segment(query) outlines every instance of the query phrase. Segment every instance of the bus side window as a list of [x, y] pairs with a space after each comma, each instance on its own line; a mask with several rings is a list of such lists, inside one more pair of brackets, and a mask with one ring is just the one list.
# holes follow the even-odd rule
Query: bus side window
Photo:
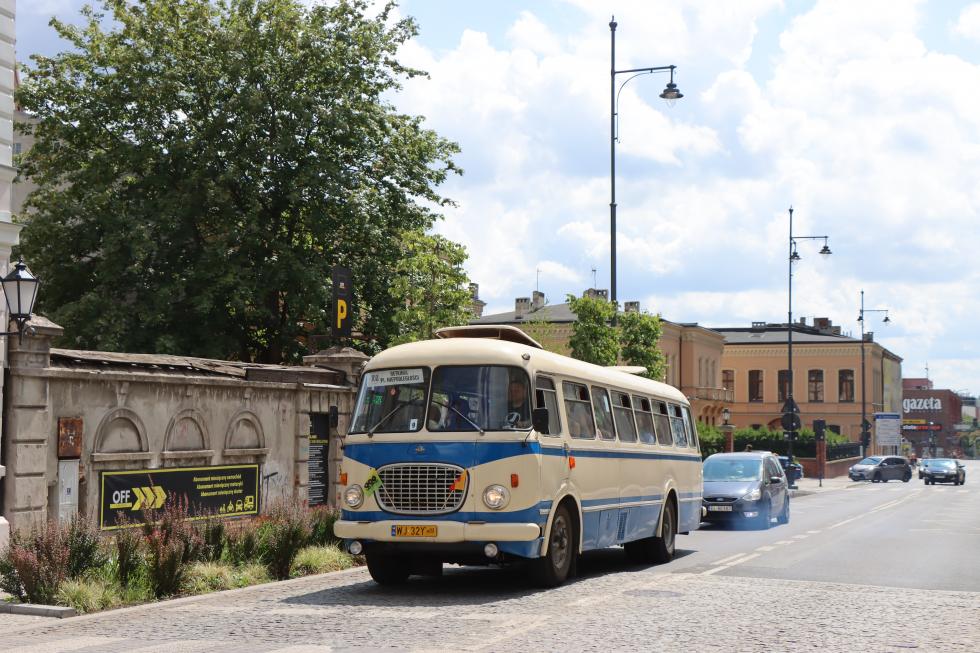
[[670, 424], [675, 446], [680, 447], [686, 447], [688, 446], [686, 433], [680, 406], [672, 404], [670, 406], [671, 413], [670, 418]]
[[656, 410], [654, 415], [654, 419], [656, 427], [656, 432], [658, 443], [664, 446], [671, 446], [673, 443], [668, 415], [667, 403], [657, 401], [655, 405]]
[[698, 439], [696, 426], [691, 417], [690, 411], [688, 407], [684, 405], [683, 410], [683, 417], [685, 426], [688, 433], [688, 438], [689, 446], [696, 449], [698, 448]]
[[568, 427], [570, 436], [574, 438], [594, 439], [596, 434], [595, 426], [588, 389], [585, 385], [573, 383], [566, 381], [562, 383], [566, 413], [569, 423]]
[[614, 440], [616, 435], [611, 407], [608, 392], [603, 388], [592, 386], [592, 402], [594, 409], [600, 437], [605, 440]]
[[656, 444], [656, 438], [653, 418], [650, 401], [644, 397], [633, 396], [633, 404], [637, 428], [639, 433], [639, 440], [645, 444]]
[[629, 395], [620, 392], [612, 391], [613, 403], [613, 412], [616, 428], [619, 434], [619, 437], [622, 442], [635, 442], [637, 439], [637, 431]]
[[561, 423], [559, 414], [557, 394], [554, 382], [551, 378], [538, 376], [536, 380], [535, 401], [535, 406], [539, 408], [547, 408], [549, 416], [549, 433], [544, 435], [555, 437], [561, 436]]

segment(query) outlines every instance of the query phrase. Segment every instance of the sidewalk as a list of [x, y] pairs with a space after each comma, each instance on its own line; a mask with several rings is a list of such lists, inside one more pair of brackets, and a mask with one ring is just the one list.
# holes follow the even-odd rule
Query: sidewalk
[[796, 481], [796, 489], [790, 489], [790, 497], [802, 496], [835, 490], [840, 490], [855, 485], [847, 475], [830, 478], [825, 478], [822, 482], [822, 488], [820, 481], [816, 478], [807, 477]]

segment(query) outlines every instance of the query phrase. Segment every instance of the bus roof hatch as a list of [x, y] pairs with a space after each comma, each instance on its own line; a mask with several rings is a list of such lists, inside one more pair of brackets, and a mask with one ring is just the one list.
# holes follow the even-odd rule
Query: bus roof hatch
[[495, 339], [507, 341], [534, 347], [540, 349], [544, 349], [542, 345], [523, 331], [516, 327], [507, 325], [471, 325], [467, 326], [446, 327], [438, 329], [435, 333], [436, 337], [443, 339], [454, 338], [472, 338]]

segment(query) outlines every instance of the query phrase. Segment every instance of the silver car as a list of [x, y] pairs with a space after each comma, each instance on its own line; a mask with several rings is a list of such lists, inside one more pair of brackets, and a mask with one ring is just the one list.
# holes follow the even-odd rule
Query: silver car
[[850, 467], [849, 476], [853, 481], [868, 480], [875, 482], [886, 482], [890, 480], [900, 480], [907, 483], [912, 477], [912, 471], [910, 463], [906, 458], [899, 456], [871, 456]]

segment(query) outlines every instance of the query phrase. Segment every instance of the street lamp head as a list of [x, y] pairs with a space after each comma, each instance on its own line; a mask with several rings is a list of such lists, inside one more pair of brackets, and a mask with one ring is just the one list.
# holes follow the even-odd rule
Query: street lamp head
[[729, 408], [726, 407], [722, 409], [722, 417], [725, 425], [728, 425], [731, 416], [731, 412]]
[[830, 249], [826, 243], [825, 243], [823, 247], [820, 251], [819, 254], [825, 257], [831, 255], [832, 253]]
[[18, 260], [13, 270], [0, 281], [2, 285], [10, 318], [16, 320], [19, 326], [29, 320], [33, 310], [38, 288], [40, 282], [29, 270], [22, 260]]
[[802, 259], [801, 258], [797, 251], [794, 249], [790, 256], [790, 261], [794, 263], [799, 261]]
[[863, 322], [863, 314], [859, 314], [858, 318], [857, 319], [858, 322]]
[[887, 324], [891, 322], [891, 321], [888, 315], [886, 314], [883, 320], [883, 323]]
[[677, 100], [684, 97], [673, 80], [674, 66], [670, 66], [670, 80], [661, 94], [660, 97], [665, 100], [668, 106], [674, 106]]

